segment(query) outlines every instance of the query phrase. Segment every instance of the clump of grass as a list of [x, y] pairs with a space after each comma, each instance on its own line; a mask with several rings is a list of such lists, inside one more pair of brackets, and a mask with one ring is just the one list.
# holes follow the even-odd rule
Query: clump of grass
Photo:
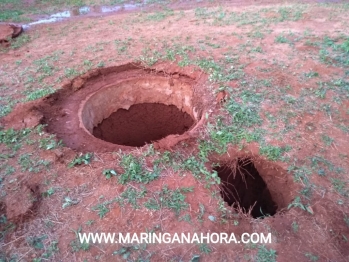
[[90, 163], [92, 159], [93, 155], [92, 153], [87, 153], [85, 154], [81, 154], [77, 157], [76, 157], [72, 160], [68, 166], [70, 168], [75, 167], [73, 166], [84, 164], [86, 165]]
[[183, 193], [193, 192], [193, 187], [185, 188], [181, 188], [173, 190], [167, 188], [169, 187], [165, 186], [164, 186], [161, 191], [156, 192], [154, 193], [154, 197], [149, 199], [144, 205], [147, 209], [154, 210], [159, 210], [162, 208], [167, 208], [171, 209], [178, 215], [182, 210], [186, 209], [189, 205], [185, 201], [185, 196]]
[[129, 182], [134, 181], [140, 183], [144, 183], [146, 184], [158, 178], [160, 174], [160, 171], [156, 165], [154, 166], [152, 171], [150, 171], [144, 170], [142, 164], [143, 164], [143, 160], [134, 156], [130, 154], [129, 155], [125, 154], [126, 155], [123, 155], [120, 162], [120, 166], [124, 169], [124, 173], [121, 174], [119, 178], [119, 183], [121, 184], [125, 184]]
[[275, 250], [266, 248], [264, 245], [258, 248], [257, 256], [256, 257], [256, 261], [259, 262], [276, 262], [276, 259], [277, 255]]

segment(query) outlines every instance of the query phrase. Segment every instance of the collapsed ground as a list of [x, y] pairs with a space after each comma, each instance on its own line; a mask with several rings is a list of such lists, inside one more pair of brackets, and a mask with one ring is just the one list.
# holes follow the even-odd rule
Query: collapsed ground
[[[349, 6], [344, 3], [273, 4], [245, 5], [196, 6], [190, 4], [181, 10], [174, 9], [169, 2], [154, 13], [137, 11], [101, 17], [84, 17], [52, 24], [32, 27], [1, 50], [0, 80], [1, 96], [1, 140], [0, 256], [1, 260], [50, 261], [116, 260], [143, 261], [189, 261], [197, 257], [202, 261], [344, 261], [349, 260], [348, 163], [349, 106], [349, 33], [347, 29]], [[105, 152], [72, 149], [66, 146], [61, 136], [50, 129], [50, 117], [44, 109], [48, 102], [54, 104], [63, 92], [73, 94], [85, 89], [78, 84], [79, 76], [100, 70], [102, 78], [111, 67], [125, 65], [129, 63], [141, 63], [144, 72], [159, 72], [170, 80], [175, 73], [193, 78], [193, 91], [204, 118], [203, 125], [178, 143], [147, 145], [141, 148]], [[78, 232], [151, 232], [176, 232], [234, 232], [238, 237], [244, 232], [272, 233], [272, 244], [155, 244], [143, 245], [79, 244], [76, 236]], [[258, 184], [229, 181], [231, 174], [239, 179], [245, 177], [263, 181]], [[240, 190], [245, 185], [255, 189], [254, 194], [234, 193], [230, 183]], [[245, 207], [251, 207], [251, 199], [264, 199], [249, 215]], [[17, 19], [17, 15], [6, 5], [8, 17], [0, 19]], [[236, 198], [240, 199], [241, 210], [228, 205]], [[21, 13], [20, 21], [27, 16]]]

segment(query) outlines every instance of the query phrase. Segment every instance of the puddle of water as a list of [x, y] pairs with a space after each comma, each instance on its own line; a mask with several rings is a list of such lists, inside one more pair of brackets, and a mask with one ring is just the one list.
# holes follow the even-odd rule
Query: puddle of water
[[94, 7], [85, 6], [78, 8], [73, 8], [72, 10], [66, 11], [61, 12], [53, 14], [48, 17], [23, 25], [23, 29], [27, 29], [33, 25], [42, 24], [52, 23], [56, 22], [73, 17], [85, 15], [94, 15], [103, 14], [121, 11], [121, 10], [128, 11], [134, 10], [141, 7], [143, 5], [139, 4], [123, 4], [125, 5], [107, 6], [92, 6]]

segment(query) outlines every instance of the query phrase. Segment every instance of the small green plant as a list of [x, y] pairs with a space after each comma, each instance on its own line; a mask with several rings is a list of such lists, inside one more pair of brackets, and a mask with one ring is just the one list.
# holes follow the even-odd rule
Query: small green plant
[[311, 253], [306, 253], [305, 256], [306, 257], [310, 260], [308, 261], [318, 261], [319, 260], [318, 256], [314, 255]]
[[143, 170], [142, 163], [143, 161], [130, 154], [128, 155], [123, 155], [121, 160], [120, 165], [124, 170], [124, 173], [121, 174], [119, 178], [119, 183], [121, 184], [125, 184], [131, 181], [134, 181], [140, 183], [144, 183], [146, 184], [158, 178], [159, 177], [159, 173], [160, 169], [159, 171], [156, 165], [153, 169], [154, 170], [150, 171]]
[[294, 201], [288, 205], [288, 209], [293, 208], [291, 207], [296, 207], [300, 208], [305, 211], [309, 212], [310, 214], [314, 214], [312, 208], [310, 206], [306, 205], [305, 205], [301, 202], [301, 198], [298, 196], [294, 199]]
[[279, 35], [275, 38], [275, 42], [278, 43], [287, 43], [290, 41], [283, 35]]
[[113, 201], [106, 201], [104, 202], [92, 207], [93, 212], [94, 211], [98, 211], [97, 212], [100, 218], [102, 218], [110, 211], [108, 207], [112, 202], [113, 204]]
[[258, 248], [258, 250], [256, 258], [256, 262], [276, 262], [276, 257], [277, 255], [275, 250], [266, 248], [264, 245]]
[[115, 200], [122, 206], [124, 205], [124, 201], [125, 201], [130, 204], [135, 209], [139, 209], [140, 207], [137, 202], [137, 199], [143, 198], [146, 195], [147, 191], [143, 185], [140, 190], [138, 190], [132, 187], [128, 187], [124, 192], [120, 194], [120, 197]]
[[85, 154], [80, 154], [79, 156], [74, 158], [68, 166], [70, 168], [75, 167], [73, 166], [84, 164], [86, 165], [90, 163], [92, 159], [92, 153], [87, 153]]
[[332, 185], [336, 191], [340, 194], [344, 196], [348, 196], [349, 194], [349, 190], [346, 188], [347, 182], [336, 178], [331, 178]]
[[103, 175], [107, 178], [105, 179], [109, 179], [113, 176], [117, 176], [117, 174], [115, 170], [111, 169], [106, 169], [104, 170], [103, 171]]
[[40, 139], [39, 142], [39, 148], [44, 148], [42, 149], [49, 150], [54, 149], [62, 145], [62, 141], [61, 140], [57, 142], [55, 139], [55, 135], [50, 135], [49, 137]]
[[292, 228], [295, 233], [298, 232], [299, 226], [296, 221], [293, 221], [292, 224]]
[[205, 211], [205, 206], [201, 203], [199, 203], [199, 211], [197, 217], [198, 221], [201, 223], [203, 222], [203, 218]]
[[41, 194], [45, 197], [49, 197], [55, 193], [55, 188], [52, 187], [50, 188], [46, 191]]
[[172, 190], [168, 189], [168, 187], [164, 186], [161, 191], [156, 192], [153, 194], [158, 196], [154, 198], [151, 198], [143, 205], [147, 208], [151, 210], [159, 210], [162, 208], [167, 208], [171, 209], [178, 215], [182, 210], [186, 209], [189, 205], [185, 201], [185, 196], [183, 193], [193, 192], [193, 188], [191, 187], [187, 188], [183, 188]]
[[270, 160], [275, 161], [280, 160], [281, 157], [283, 153], [290, 150], [290, 147], [282, 147], [270, 145], [261, 145], [259, 150], [260, 154], [264, 155]]
[[344, 220], [347, 226], [349, 227], [349, 217], [346, 215], [344, 218]]
[[188, 214], [187, 214], [183, 215], [183, 216], [179, 218], [179, 221], [185, 221], [189, 223], [191, 223], [191, 216]]
[[5, 238], [7, 234], [11, 233], [15, 228], [16, 227], [13, 223], [8, 221], [7, 217], [3, 214], [0, 217], [0, 241], [1, 241]]
[[[119, 249], [113, 252], [113, 255], [118, 255], [123, 259], [127, 261], [135, 261], [150, 262], [150, 259], [152, 254], [148, 252], [143, 252], [146, 251], [147, 245], [145, 244], [140, 244], [142, 245], [137, 245], [126, 247], [122, 247]], [[131, 259], [131, 255], [137, 257], [135, 260]]]
[[77, 252], [81, 250], [88, 251], [90, 247], [90, 244], [86, 242], [86, 240], [85, 239], [83, 243], [80, 242], [79, 233], [83, 232], [82, 231], [82, 227], [80, 226], [77, 230], [73, 230], [71, 231], [75, 234], [75, 238], [72, 242], [71, 240], [70, 244], [72, 252]]
[[334, 141], [334, 139], [326, 135], [322, 135], [322, 139], [325, 145], [327, 146], [331, 146]]
[[44, 249], [44, 245], [43, 240], [47, 239], [47, 236], [45, 235], [37, 237], [36, 236], [34, 237], [28, 237], [26, 240], [29, 245], [36, 249], [42, 249], [40, 250]]
[[201, 253], [208, 254], [212, 252], [211, 248], [205, 243], [201, 243], [200, 245], [199, 243], [199, 249]]

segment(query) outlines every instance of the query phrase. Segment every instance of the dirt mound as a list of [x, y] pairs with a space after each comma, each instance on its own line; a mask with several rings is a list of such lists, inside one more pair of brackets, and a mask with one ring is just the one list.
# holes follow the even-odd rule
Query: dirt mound
[[41, 197], [40, 191], [38, 185], [23, 185], [21, 189], [6, 197], [6, 203], [5, 201], [6, 211], [6, 216], [9, 221], [16, 222], [22, 222], [27, 219], [35, 216], [36, 211], [40, 205]]
[[23, 30], [22, 26], [20, 26], [12, 24], [0, 24], [0, 45], [7, 47], [10, 45], [9, 40], [18, 36], [23, 32]]

